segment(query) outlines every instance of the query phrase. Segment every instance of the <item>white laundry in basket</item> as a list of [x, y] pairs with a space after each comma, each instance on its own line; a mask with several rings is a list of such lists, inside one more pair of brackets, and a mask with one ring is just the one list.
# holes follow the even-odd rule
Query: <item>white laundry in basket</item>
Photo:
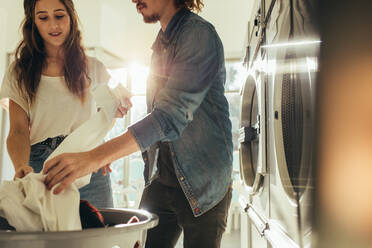
[[52, 191], [47, 190], [44, 184], [44, 180], [45, 176], [38, 173], [31, 173], [21, 179], [17, 179], [14, 181], [4, 181], [0, 187], [0, 216], [6, 218], [10, 225], [14, 227], [18, 231], [69, 231], [82, 229], [80, 220], [79, 209], [80, 198], [78, 189], [72, 185], [58, 195], [54, 195]]

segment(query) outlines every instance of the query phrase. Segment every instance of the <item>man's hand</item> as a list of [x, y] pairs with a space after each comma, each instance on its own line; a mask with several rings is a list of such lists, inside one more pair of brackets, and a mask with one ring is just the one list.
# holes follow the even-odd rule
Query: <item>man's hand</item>
[[60, 183], [58, 187], [54, 189], [53, 193], [58, 194], [70, 185], [77, 179], [81, 177], [85, 176], [99, 169], [102, 165], [98, 162], [99, 160], [93, 156], [91, 152], [84, 152], [80, 153], [68, 153], [62, 154], [48, 161], [44, 166], [43, 173], [47, 175], [44, 182], [49, 191], [51, 189], [57, 184]]
[[23, 165], [25, 166], [22, 166], [16, 169], [15, 173], [14, 180], [17, 178], [22, 178], [26, 176], [28, 174], [34, 172], [33, 168], [32, 167], [28, 165]]
[[53, 193], [58, 194], [59, 193], [71, 184], [78, 178], [82, 177], [99, 169], [118, 159], [129, 155], [140, 150], [140, 149], [135, 139], [128, 130], [121, 135], [107, 142], [88, 152], [62, 154], [48, 161], [44, 166], [43, 173], [47, 174], [45, 181], [46, 186], [50, 191], [56, 184], [61, 183], [59, 186], [54, 189]]

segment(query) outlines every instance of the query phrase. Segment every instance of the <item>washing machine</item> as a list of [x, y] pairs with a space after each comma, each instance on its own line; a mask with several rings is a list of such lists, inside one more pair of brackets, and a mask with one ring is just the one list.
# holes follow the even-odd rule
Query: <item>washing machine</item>
[[311, 172], [313, 154], [312, 150], [314, 131], [314, 121], [315, 93], [318, 57], [320, 42], [315, 25], [311, 17], [316, 8], [313, 1], [295, 0], [275, 0], [271, 1], [263, 0], [256, 4], [251, 18], [247, 52], [245, 60], [248, 75], [243, 87], [241, 97], [240, 142], [240, 164], [242, 188], [240, 194], [240, 203], [247, 214], [242, 216], [242, 235], [248, 238], [242, 240], [242, 247], [311, 247], [311, 217], [310, 212], [312, 205], [314, 176]]

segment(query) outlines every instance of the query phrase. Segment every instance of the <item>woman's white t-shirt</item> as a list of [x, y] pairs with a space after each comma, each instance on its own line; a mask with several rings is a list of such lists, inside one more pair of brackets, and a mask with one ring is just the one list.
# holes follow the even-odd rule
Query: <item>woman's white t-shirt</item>
[[64, 77], [51, 77], [42, 75], [35, 99], [31, 107], [28, 103], [20, 94], [17, 86], [16, 77], [10, 67], [3, 79], [0, 91], [0, 99], [9, 98], [20, 106], [26, 113], [30, 122], [30, 141], [31, 145], [38, 143], [46, 139], [62, 135], [68, 135], [83, 123], [90, 118], [92, 114], [97, 112], [97, 108], [91, 92], [101, 83], [107, 84], [110, 80], [110, 76], [105, 67], [101, 62], [94, 58], [88, 56], [88, 74], [91, 80], [91, 84], [86, 96], [84, 103], [76, 96], [71, 93], [67, 87], [65, 82]]

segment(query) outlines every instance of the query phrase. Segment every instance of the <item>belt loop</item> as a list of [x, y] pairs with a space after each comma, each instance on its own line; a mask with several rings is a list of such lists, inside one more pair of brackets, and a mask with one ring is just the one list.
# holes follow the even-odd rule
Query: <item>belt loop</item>
[[52, 142], [51, 147], [53, 149], [56, 147], [57, 139], [58, 138], [52, 138]]

